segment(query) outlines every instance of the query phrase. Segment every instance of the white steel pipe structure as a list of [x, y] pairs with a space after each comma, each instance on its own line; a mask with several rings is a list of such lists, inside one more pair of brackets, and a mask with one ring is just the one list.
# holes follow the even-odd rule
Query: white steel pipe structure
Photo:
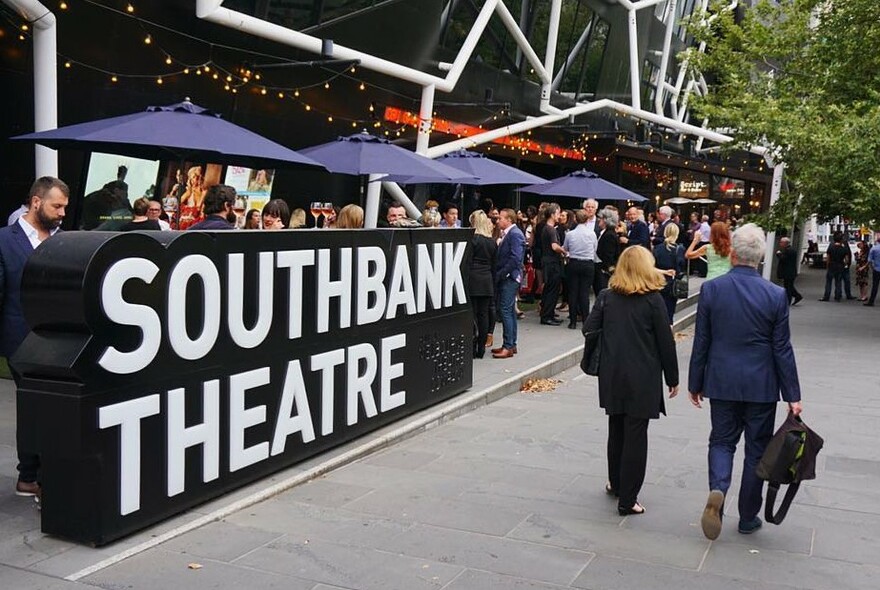
[[636, 9], [632, 8], [628, 10], [629, 56], [630, 54], [630, 69], [631, 99], [632, 107], [641, 111], [640, 96], [640, 86], [638, 50], [637, 13]]
[[[36, 0], [1, 0], [21, 14], [33, 31], [34, 51], [34, 131], [38, 132], [57, 128], [57, 44], [55, 15], [41, 3]], [[46, 176], [58, 177], [58, 160], [56, 151], [36, 144], [35, 149], [35, 172], [37, 177]]]
[[[772, 277], [772, 265], [775, 248], [775, 231], [767, 231], [764, 265], [762, 274], [763, 278], [769, 281]], [[784, 163], [777, 163], [774, 167], [770, 196], [769, 207], [772, 207], [778, 200], [781, 192], [781, 188], [785, 165]]]
[[432, 124], [433, 110], [435, 89], [435, 85], [425, 85], [422, 89], [422, 93], [419, 118], [419, 124], [417, 132], [416, 153], [425, 155], [429, 147], [430, 135]]
[[[544, 66], [544, 70], [551, 78], [555, 65], [555, 57], [560, 17], [561, 17], [561, 4], [562, 0], [552, 0], [551, 4], [547, 39], [547, 43]], [[540, 110], [546, 113], [550, 105], [550, 99], [552, 91], [552, 80], [546, 80], [542, 85], [540, 103]]]
[[667, 88], [666, 77], [671, 49], [671, 42], [677, 7], [677, 0], [669, 0], [666, 9], [666, 27], [664, 37], [664, 42], [661, 57], [661, 62], [655, 97], [655, 112], [659, 115], [664, 115], [664, 106], [665, 92]]
[[368, 179], [365, 204], [364, 227], [368, 229], [375, 229], [377, 225], [382, 184], [379, 180], [386, 174], [370, 174]]

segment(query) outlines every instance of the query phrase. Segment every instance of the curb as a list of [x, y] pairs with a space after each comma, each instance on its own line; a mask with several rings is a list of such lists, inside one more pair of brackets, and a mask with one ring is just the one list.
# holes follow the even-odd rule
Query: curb
[[[550, 377], [579, 364], [584, 347], [580, 345], [480, 391], [460, 394], [456, 397], [405, 418], [405, 423], [397, 427], [391, 426], [381, 429], [376, 433], [365, 435], [369, 440], [361, 441], [355, 440], [327, 453], [333, 456], [323, 458], [319, 464], [246, 496], [180, 526], [142, 542], [119, 553], [65, 577], [69, 581], [76, 581], [184, 534], [233, 514], [385, 448], [424, 432], [519, 391], [522, 383], [528, 379]], [[673, 330], [684, 328], [695, 321], [696, 313], [692, 312], [673, 323]]]

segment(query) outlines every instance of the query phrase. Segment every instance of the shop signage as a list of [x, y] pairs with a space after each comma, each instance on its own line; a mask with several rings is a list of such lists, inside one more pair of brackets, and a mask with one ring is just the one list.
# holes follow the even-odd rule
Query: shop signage
[[101, 545], [459, 393], [471, 385], [471, 318], [464, 285], [470, 230], [304, 231], [276, 232], [109, 233], [73, 232], [59, 234], [42, 245], [29, 260], [23, 283], [23, 305], [33, 330], [12, 361], [24, 377], [18, 399], [23, 446], [42, 455], [43, 532]]

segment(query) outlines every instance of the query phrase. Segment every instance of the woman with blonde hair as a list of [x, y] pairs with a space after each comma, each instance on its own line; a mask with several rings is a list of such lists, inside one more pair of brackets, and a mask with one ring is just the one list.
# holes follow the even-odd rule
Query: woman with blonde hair
[[[653, 255], [646, 248], [632, 247], [623, 251], [618, 260], [608, 288], [602, 291], [583, 328], [590, 346], [601, 346], [598, 376], [599, 404], [607, 413], [609, 426], [607, 446], [608, 480], [605, 488], [606, 494], [618, 496], [618, 515], [644, 514], [645, 508], [638, 502], [638, 495], [644, 481], [647, 457], [647, 433], [649, 420], [658, 418], [661, 412], [665, 414], [663, 391], [664, 376], [670, 399], [677, 395], [679, 380], [675, 343], [668, 320], [665, 304], [659, 293], [665, 286], [665, 279], [656, 269]], [[601, 338], [589, 338], [601, 330]]]
[[472, 304], [474, 321], [473, 358], [483, 358], [490, 327], [490, 306], [494, 296], [494, 287], [493, 272], [497, 247], [495, 242], [492, 238], [493, 225], [483, 210], [476, 210], [469, 217], [470, 226], [474, 228], [474, 234], [472, 238], [472, 256], [469, 274], [468, 296]]
[[701, 237], [700, 232], [696, 233], [692, 242], [685, 253], [685, 257], [690, 260], [705, 258], [708, 268], [706, 276], [707, 280], [726, 274], [731, 268], [730, 254], [731, 250], [731, 237], [728, 225], [720, 221], [715, 221], [710, 228], [710, 242], [698, 248]]
[[364, 210], [359, 206], [355, 204], [348, 204], [341, 209], [337, 217], [335, 228], [338, 229], [358, 229], [363, 228], [364, 222]]
[[685, 267], [684, 248], [678, 242], [680, 230], [676, 223], [668, 223], [664, 231], [664, 242], [655, 246], [653, 250], [657, 269], [664, 271], [672, 271], [666, 277], [666, 284], [661, 293], [666, 306], [670, 325], [672, 323], [677, 299], [673, 289], [674, 279], [682, 273]]
[[304, 209], [300, 208], [295, 208], [290, 214], [290, 219], [288, 227], [290, 229], [297, 229], [306, 227], [306, 213]]

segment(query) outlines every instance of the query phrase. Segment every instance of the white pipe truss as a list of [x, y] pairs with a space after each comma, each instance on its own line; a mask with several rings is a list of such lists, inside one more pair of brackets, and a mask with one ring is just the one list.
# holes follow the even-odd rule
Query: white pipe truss
[[[696, 136], [701, 149], [704, 139], [720, 143], [732, 141], [730, 136], [709, 129], [706, 119], [698, 126], [687, 123], [689, 98], [694, 93], [703, 94], [707, 91], [705, 79], [689, 74], [689, 58], [679, 65], [674, 86], [665, 80], [672, 60], [672, 34], [682, 15], [678, 14], [678, 0], [612, 0], [627, 11], [631, 94], [630, 105], [606, 99], [583, 103], [561, 110], [551, 105], [551, 96], [572, 56], [568, 57], [559, 72], [555, 72], [556, 46], [561, 15], [562, 0], [551, 0], [545, 58], [542, 62], [503, 0], [486, 0], [452, 64], [443, 64], [444, 76], [415, 69], [342, 45], [334, 45], [333, 57], [360, 61], [360, 67], [419, 85], [422, 89], [416, 152], [434, 158], [463, 147], [472, 147], [589, 112], [609, 109], [651, 122], [675, 131]], [[541, 82], [540, 116], [462, 139], [430, 147], [430, 133], [435, 91], [451, 92], [455, 87], [493, 15], [498, 17], [516, 43], [518, 54], [526, 59]], [[321, 54], [322, 39], [223, 7], [224, 0], [196, 0], [196, 16], [208, 21], [316, 54]], [[643, 109], [640, 102], [641, 94], [640, 64], [644, 58], [638, 47], [638, 11], [664, 3], [665, 33], [653, 111]], [[379, 196], [379, 182], [373, 182], [367, 196], [367, 227], [375, 227]], [[415, 210], [411, 202], [394, 183], [382, 182], [383, 186]], [[705, 25], [716, 16], [705, 17], [709, 0], [702, 0], [697, 11]], [[766, 156], [766, 149], [756, 146], [752, 151]], [[738, 5], [737, 0], [733, 0], [724, 10], [732, 10]], [[778, 196], [778, 184], [774, 183], [771, 200]], [[705, 52], [706, 44], [702, 43], [692, 51]], [[668, 101], [671, 116], [665, 116]]]
[[[33, 31], [34, 47], [34, 93], [35, 131], [43, 131], [57, 128], [57, 44], [55, 15], [45, 6], [37, 0], [1, 0], [6, 4], [16, 10], [29, 25]], [[35, 149], [35, 172], [37, 177], [48, 176], [58, 177], [58, 160], [56, 151], [36, 144]]]
[[[445, 68], [445, 76], [415, 69], [342, 45], [334, 45], [334, 58], [360, 60], [360, 67], [420, 85], [423, 89], [417, 145], [417, 152], [435, 157], [465, 144], [471, 146], [553, 122], [557, 122], [567, 117], [604, 108], [624, 109], [636, 118], [652, 121], [681, 133], [688, 133], [714, 141], [730, 142], [730, 137], [710, 131], [704, 122], [702, 128], [686, 124], [690, 94], [705, 89], [705, 81], [690, 78], [685, 86], [689, 64], [686, 60], [678, 69], [676, 84], [666, 82], [666, 74], [673, 60], [671, 39], [674, 27], [679, 23], [678, 0], [613, 0], [627, 11], [631, 96], [629, 105], [610, 101], [596, 101], [561, 110], [550, 104], [551, 94], [566, 63], [556, 73], [555, 58], [562, 0], [551, 0], [551, 5], [545, 58], [542, 62], [503, 0], [486, 0], [454, 61]], [[429, 147], [429, 134], [435, 91], [450, 92], [456, 87], [462, 73], [493, 15], [498, 17], [541, 82], [541, 96], [539, 110], [545, 115], [498, 130], [494, 130], [441, 146]], [[320, 55], [322, 44], [320, 38], [286, 28], [224, 7], [223, 0], [196, 0], [196, 13], [199, 18]], [[643, 109], [640, 100], [641, 88], [637, 12], [665, 2], [665, 35], [653, 112]], [[700, 9], [704, 15], [708, 0], [701, 0]], [[665, 106], [668, 101], [672, 117], [665, 116]], [[733, 0], [727, 9], [734, 9], [738, 0]], [[704, 43], [696, 51], [705, 51]]]

